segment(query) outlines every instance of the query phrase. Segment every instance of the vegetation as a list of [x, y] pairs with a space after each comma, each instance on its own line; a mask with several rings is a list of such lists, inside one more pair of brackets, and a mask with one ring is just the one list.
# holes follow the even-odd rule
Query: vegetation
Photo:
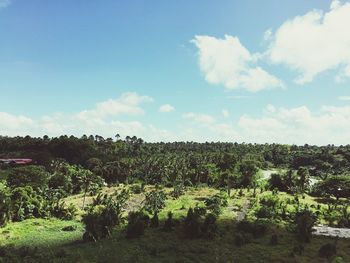
[[268, 144], [206, 143], [202, 144], [190, 142], [160, 143], [145, 143], [142, 139], [131, 137], [113, 139], [96, 136], [45, 138], [28, 137], [0, 137], [0, 157], [24, 157], [33, 159], [32, 164], [23, 166], [0, 164], [0, 262], [47, 262], [48, 257], [53, 262], [97, 262], [103, 260], [110, 262], [165, 262], [232, 262], [350, 262], [350, 239], [314, 236], [314, 227], [319, 224], [350, 229], [350, 146], [304, 146]]

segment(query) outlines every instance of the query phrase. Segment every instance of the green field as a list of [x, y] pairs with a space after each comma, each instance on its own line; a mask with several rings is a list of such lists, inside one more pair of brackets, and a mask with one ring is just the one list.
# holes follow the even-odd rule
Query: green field
[[[133, 239], [126, 239], [124, 225], [117, 227], [110, 237], [96, 242], [82, 243], [82, 236], [84, 231], [83, 226], [78, 217], [77, 221], [63, 221], [55, 219], [31, 219], [16, 223], [10, 223], [0, 230], [0, 262], [329, 262], [325, 259], [318, 257], [318, 250], [323, 244], [336, 242], [334, 238], [320, 237], [313, 237], [311, 242], [303, 245], [303, 250], [301, 254], [295, 251], [298, 245], [295, 235], [281, 225], [271, 226], [266, 234], [257, 238], [249, 236], [249, 242], [241, 246], [235, 245], [236, 225], [235, 219], [244, 200], [252, 200], [252, 191], [245, 190], [242, 197], [237, 196], [237, 190], [230, 194], [235, 198], [229, 198], [228, 206], [224, 208], [218, 220], [218, 232], [214, 239], [203, 238], [189, 239], [184, 237], [180, 224], [171, 232], [165, 232], [160, 229], [148, 228], [143, 236]], [[173, 211], [175, 219], [180, 219], [185, 216], [189, 207], [204, 206], [203, 199], [220, 191], [210, 188], [188, 188], [185, 194], [176, 199], [168, 197], [165, 207], [159, 215], [162, 222], [168, 211]], [[350, 262], [350, 239], [337, 240], [337, 256], [332, 262]], [[73, 203], [80, 207], [82, 200], [82, 195], [78, 195], [67, 198], [67, 203]], [[135, 208], [135, 203], [142, 200], [142, 194], [133, 194], [130, 199], [134, 206], [129, 206], [129, 209]], [[272, 234], [278, 234], [278, 245], [269, 245]], [[312, 197], [307, 196], [302, 202], [310, 204], [317, 203]], [[104, 188], [104, 192], [113, 192], [116, 188]], [[63, 228], [71, 226], [73, 231], [64, 231]], [[282, 198], [291, 198], [286, 194], [282, 194]], [[169, 193], [172, 188], [166, 188], [165, 192]], [[269, 194], [269, 192], [264, 192], [261, 196]], [[146, 187], [148, 192], [153, 187]], [[90, 196], [88, 202], [92, 200]]]

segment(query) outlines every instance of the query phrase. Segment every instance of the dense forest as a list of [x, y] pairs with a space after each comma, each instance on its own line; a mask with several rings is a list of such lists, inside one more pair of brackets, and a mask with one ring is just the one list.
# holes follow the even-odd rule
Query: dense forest
[[[250, 242], [250, 234], [257, 238], [272, 230], [271, 243], [278, 244], [278, 235], [271, 229], [271, 225], [290, 229], [301, 243], [310, 242], [313, 228], [317, 224], [350, 229], [350, 145], [342, 146], [326, 145], [328, 146], [231, 143], [212, 142], [200, 143], [193, 142], [149, 143], [135, 136], [122, 139], [117, 135], [114, 139], [95, 136], [49, 138], [17, 137], [0, 137], [0, 159], [30, 158], [32, 162], [27, 165], [17, 165], [11, 162], [0, 163], [0, 227], [28, 220], [54, 218], [68, 222], [81, 222], [84, 227], [82, 238], [85, 242], [96, 241], [112, 236], [116, 227], [125, 226], [126, 238], [135, 238], [142, 235], [147, 227], [156, 228], [162, 226], [163, 231], [169, 232], [179, 229], [185, 238], [214, 238], [220, 231], [222, 219], [231, 219], [236, 213], [234, 243], [239, 247]], [[3, 250], [0, 238], [0, 256], [6, 260], [15, 259], [21, 253], [5, 244]], [[336, 247], [332, 242], [321, 247], [318, 253], [324, 258], [334, 258]], [[296, 257], [303, 255], [299, 245], [292, 248]], [[33, 250], [27, 249], [24, 256], [33, 256]], [[182, 199], [181, 205], [177, 210], [173, 206]]]

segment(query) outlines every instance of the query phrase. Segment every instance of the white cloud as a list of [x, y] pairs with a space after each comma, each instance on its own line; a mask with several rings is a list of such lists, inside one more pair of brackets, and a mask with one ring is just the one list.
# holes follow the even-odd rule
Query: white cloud
[[[350, 106], [343, 107], [331, 106], [323, 106], [319, 110], [314, 112], [305, 106], [290, 108], [280, 108], [270, 104], [263, 109], [261, 114], [257, 116], [252, 116], [244, 114], [235, 121], [228, 119], [224, 122], [219, 123], [213, 116], [199, 113], [188, 113], [184, 116], [194, 121], [181, 126], [181, 131], [178, 135], [182, 140], [213, 141], [232, 141], [256, 143], [271, 143], [294, 144], [302, 145], [306, 143], [311, 144], [323, 145], [332, 144], [348, 144], [350, 140]], [[205, 118], [199, 118], [199, 116], [208, 116]]]
[[241, 95], [238, 95], [234, 96], [227, 96], [228, 99], [236, 100], [241, 99], [250, 98], [247, 96]]
[[121, 98], [115, 99], [110, 99], [106, 101], [98, 103], [93, 109], [89, 110], [84, 110], [77, 114], [77, 117], [82, 120], [87, 120], [89, 121], [98, 119], [97, 120], [112, 116], [117, 116], [121, 114], [134, 115], [140, 115], [144, 114], [144, 110], [139, 105], [145, 102], [150, 102], [154, 100], [147, 96], [141, 96], [136, 93], [129, 92], [122, 94]]
[[262, 143], [267, 142], [273, 142], [294, 144], [305, 144], [305, 143], [322, 145], [329, 144], [348, 144], [350, 140], [350, 107], [323, 106], [318, 112], [313, 113], [305, 106], [300, 107], [288, 109], [284, 108], [273, 108], [276, 110], [267, 112], [262, 116], [257, 118], [245, 115], [240, 118], [238, 122], [239, 132], [242, 136], [241, 139], [245, 141]]
[[194, 121], [200, 124], [207, 125], [213, 124], [215, 122], [215, 118], [210, 115], [206, 114], [201, 114], [190, 112], [183, 114], [183, 116], [185, 119], [189, 119]]
[[264, 34], [264, 40], [267, 41], [271, 39], [272, 35], [272, 29], [269, 29], [265, 31]]
[[350, 101], [350, 96], [340, 96], [339, 95], [338, 100], [346, 101]]
[[350, 33], [349, 29], [350, 21], [350, 2], [342, 4], [338, 1], [332, 1], [330, 10], [325, 13], [319, 10], [314, 10], [302, 16], [298, 16], [282, 24], [272, 36], [270, 46], [267, 54], [272, 62], [278, 64], [284, 64], [297, 71], [299, 75], [295, 81], [299, 84], [304, 84], [313, 80], [315, 76], [325, 71], [333, 69], [339, 71], [335, 81], [340, 81], [345, 77], [350, 77]]
[[0, 9], [3, 8], [5, 8], [11, 4], [13, 2], [10, 0], [0, 0]]
[[163, 104], [165, 105], [160, 106], [159, 111], [163, 113], [166, 113], [174, 111], [175, 109], [172, 105], [168, 104]]
[[18, 130], [24, 130], [33, 125], [33, 121], [31, 118], [21, 115], [18, 116], [14, 115], [4, 112], [0, 112], [0, 131], [7, 131], [6, 135], [7, 134], [12, 135]]
[[[177, 140], [214, 141], [233, 141], [259, 143], [268, 143], [309, 144], [348, 144], [350, 140], [350, 106], [324, 106], [315, 112], [304, 106], [289, 108], [283, 108], [268, 104], [262, 111], [260, 115], [255, 116], [243, 115], [236, 120], [230, 119], [228, 114], [223, 109], [222, 114], [228, 117], [220, 123], [220, 119], [208, 114], [189, 112], [182, 115], [185, 120], [177, 124], [177, 129], [171, 131], [157, 127], [150, 123], [144, 123], [136, 118], [140, 117], [123, 110], [115, 110], [111, 111], [117, 116], [111, 116], [110, 111], [106, 110], [107, 114], [95, 114], [94, 118], [88, 119], [81, 118], [80, 113], [72, 114], [58, 113], [40, 117], [36, 119], [21, 115], [15, 115], [0, 111], [0, 134], [12, 136], [23, 135], [42, 136], [46, 134], [50, 136], [58, 136], [64, 134], [80, 136], [84, 134], [98, 134], [105, 137], [113, 137], [117, 132], [123, 136], [130, 135], [135, 135], [149, 141], [173, 141]], [[115, 100], [122, 104], [133, 105], [138, 108], [137, 113], [143, 111], [140, 104], [149, 101], [148, 97], [134, 94], [130, 97], [125, 95]], [[100, 107], [96, 107], [87, 111], [92, 112]], [[128, 116], [128, 120], [124, 120], [124, 116]]]
[[268, 104], [266, 108], [266, 109], [268, 112], [272, 112], [272, 113], [276, 111], [276, 109], [273, 105], [269, 104]]
[[201, 70], [204, 74], [207, 81], [212, 84], [218, 84], [223, 85], [228, 89], [245, 89], [251, 92], [255, 92], [278, 87], [283, 87], [282, 82], [277, 78], [256, 65], [261, 54], [252, 54], [242, 45], [237, 37], [226, 35], [224, 39], [220, 39], [209, 36], [196, 36], [192, 41], [198, 49], [199, 55], [199, 65]]
[[230, 114], [228, 110], [224, 109], [222, 111], [222, 115], [226, 118], [228, 118]]
[[113, 137], [116, 132], [124, 136], [129, 135], [135, 135], [150, 140], [166, 140], [165, 135], [170, 139], [177, 135], [158, 128], [150, 124], [146, 125], [137, 120], [120, 120], [119, 118], [123, 116], [136, 116], [144, 114], [144, 110], [141, 108], [141, 104], [152, 101], [151, 97], [145, 96], [141, 96], [136, 93], [125, 93], [120, 97], [113, 100], [112, 99], [99, 103], [92, 109], [84, 110], [75, 114], [59, 113], [44, 116], [34, 119], [24, 116], [18, 116], [3, 112], [0, 112], [0, 135], [7, 135], [12, 136], [23, 135], [41, 136], [45, 135], [54, 136], [58, 136], [64, 134], [80, 136], [84, 134], [97, 134], [106, 137]]

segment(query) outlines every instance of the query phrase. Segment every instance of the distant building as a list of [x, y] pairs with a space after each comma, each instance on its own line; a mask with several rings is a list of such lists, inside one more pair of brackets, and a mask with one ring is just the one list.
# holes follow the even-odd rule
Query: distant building
[[20, 164], [18, 165], [24, 164], [28, 164], [32, 162], [32, 159], [24, 159], [20, 158], [12, 159], [14, 158], [10, 158], [8, 159], [0, 159], [0, 165], [1, 163], [6, 164]]

